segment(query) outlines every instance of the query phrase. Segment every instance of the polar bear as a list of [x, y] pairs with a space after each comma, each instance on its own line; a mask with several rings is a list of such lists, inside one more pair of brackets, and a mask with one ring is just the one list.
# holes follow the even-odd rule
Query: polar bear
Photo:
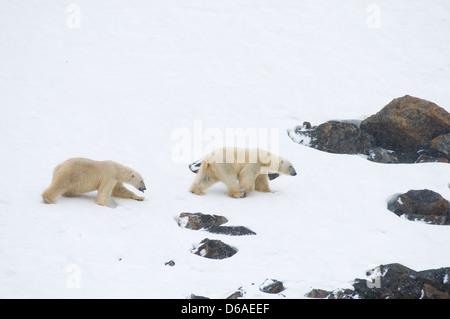
[[85, 158], [71, 158], [56, 166], [53, 173], [53, 178], [50, 186], [43, 192], [42, 197], [45, 203], [49, 204], [53, 204], [58, 196], [74, 197], [80, 194], [98, 190], [96, 203], [103, 206], [107, 206], [111, 196], [122, 198], [128, 198], [143, 201], [145, 197], [139, 197], [125, 187], [123, 183], [130, 184], [143, 193], [146, 189], [145, 184], [140, 174], [132, 169], [112, 161], [97, 161]]
[[246, 148], [229, 147], [218, 149], [206, 156], [202, 161], [196, 177], [190, 188], [191, 192], [197, 195], [205, 195], [204, 190], [217, 182], [222, 182], [226, 185], [229, 197], [238, 198], [246, 197], [252, 190], [264, 192], [272, 192], [269, 187], [268, 180], [268, 173], [281, 173], [287, 175], [294, 176], [297, 174], [291, 162], [281, 157], [259, 148], [248, 149]]

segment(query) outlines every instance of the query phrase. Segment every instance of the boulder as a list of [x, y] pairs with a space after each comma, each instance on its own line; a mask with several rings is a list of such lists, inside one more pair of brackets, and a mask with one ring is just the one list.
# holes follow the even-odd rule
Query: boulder
[[450, 218], [448, 218], [450, 211], [450, 203], [439, 194], [430, 190], [425, 189], [423, 190], [411, 190], [403, 194], [395, 196], [388, 204], [388, 209], [395, 213], [396, 215], [405, 217], [409, 220], [417, 220], [424, 221], [431, 224], [442, 225], [446, 225], [450, 224]]
[[360, 128], [375, 137], [377, 145], [387, 149], [394, 150], [399, 153], [416, 153], [422, 149], [428, 149], [432, 140], [441, 135], [450, 134], [450, 114], [445, 110], [434, 103], [418, 98], [407, 95], [406, 96], [395, 99], [377, 113], [362, 121]]
[[327, 291], [319, 289], [314, 289], [305, 296], [311, 298], [344, 299], [445, 299], [450, 299], [450, 267], [420, 271], [416, 271], [397, 263], [392, 264], [379, 265], [379, 273], [378, 284], [374, 284], [368, 279], [355, 279], [353, 285], [354, 289], [339, 289], [332, 291]]
[[212, 240], [207, 238], [203, 240], [191, 251], [195, 254], [206, 258], [215, 259], [223, 259], [231, 257], [236, 254], [238, 250], [226, 244], [219, 240]]
[[368, 154], [370, 149], [375, 148], [375, 141], [372, 136], [360, 130], [357, 124], [332, 121], [313, 127], [308, 130], [305, 126], [296, 128], [294, 132], [296, 136], [289, 135], [297, 142], [326, 152], [344, 154]]
[[285, 288], [282, 282], [274, 279], [266, 279], [263, 284], [259, 286], [260, 291], [267, 293], [274, 294], [280, 293], [281, 291], [285, 290]]

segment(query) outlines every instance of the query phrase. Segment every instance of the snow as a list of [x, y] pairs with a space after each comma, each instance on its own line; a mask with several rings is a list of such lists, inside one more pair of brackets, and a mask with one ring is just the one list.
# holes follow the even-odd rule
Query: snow
[[[387, 165], [370, 162], [359, 156], [330, 154], [295, 144], [285, 131], [308, 120], [315, 125], [333, 119], [360, 119], [375, 113], [393, 99], [408, 94], [429, 100], [449, 110], [450, 56], [450, 5], [446, 0], [414, 1], [364, 1], [305, 1], [241, 0], [131, 1], [81, 0], [73, 3], [49, 0], [31, 2], [9, 0], [1, 2], [0, 35], [0, 136], [2, 173], [0, 203], [0, 298], [186, 298], [192, 294], [224, 299], [241, 286], [246, 298], [301, 298], [313, 288], [327, 289], [350, 288], [353, 278], [364, 278], [367, 265], [397, 262], [416, 270], [449, 266], [450, 228], [406, 221], [386, 209], [391, 196], [412, 189], [430, 189], [450, 200], [449, 164], [437, 163]], [[226, 130], [241, 128], [260, 133], [256, 141], [243, 140], [239, 143], [264, 145], [293, 162], [298, 176], [282, 176], [270, 182], [274, 194], [254, 192], [244, 199], [228, 198], [221, 183], [209, 188], [205, 196], [192, 195], [188, 190], [195, 176], [187, 166], [220, 144], [233, 144], [225, 140]], [[95, 192], [76, 198], [59, 198], [56, 205], [45, 205], [39, 195], [50, 184], [53, 167], [70, 157], [86, 157], [98, 160], [110, 159], [138, 170], [145, 179], [147, 189], [144, 202], [113, 198], [112, 208], [95, 205]], [[233, 237], [180, 228], [175, 220], [181, 212], [199, 212], [226, 216], [231, 224], [246, 226], [258, 235]], [[220, 240], [240, 250], [233, 257], [215, 261], [192, 254], [191, 249], [206, 237]], [[267, 277], [282, 281], [286, 289], [281, 295], [266, 294], [257, 289]], [[173, 150], [182, 144], [181, 153], [175, 160]], [[174, 259], [173, 268], [164, 264]]]

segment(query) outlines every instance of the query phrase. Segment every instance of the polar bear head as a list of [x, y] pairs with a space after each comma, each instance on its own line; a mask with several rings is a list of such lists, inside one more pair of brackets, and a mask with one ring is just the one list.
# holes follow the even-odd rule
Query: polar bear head
[[290, 161], [286, 159], [282, 158], [280, 158], [279, 161], [278, 173], [281, 173], [286, 175], [295, 176], [297, 175], [296, 171], [294, 167]]
[[128, 170], [122, 171], [122, 181], [129, 184], [133, 186], [140, 191], [143, 192], [146, 190], [146, 187], [143, 179], [141, 175], [136, 171], [132, 169], [126, 169]]
[[[287, 175], [293, 176], [297, 175], [296, 171], [292, 163], [288, 160], [282, 157], [276, 155], [270, 154], [265, 158], [264, 159], [266, 163], [266, 170], [273, 175], [277, 175], [274, 173], [279, 173]], [[277, 177], [274, 176], [272, 179]]]

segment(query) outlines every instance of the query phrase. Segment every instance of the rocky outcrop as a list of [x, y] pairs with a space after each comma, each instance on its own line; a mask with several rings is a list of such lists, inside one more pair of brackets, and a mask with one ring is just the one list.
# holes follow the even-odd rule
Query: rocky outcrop
[[396, 215], [401, 216], [414, 221], [418, 220], [437, 225], [450, 225], [450, 203], [439, 194], [430, 190], [425, 189], [423, 190], [411, 190], [406, 193], [395, 196], [388, 204], [388, 209], [395, 213]]
[[381, 265], [373, 270], [376, 274], [368, 273], [368, 279], [355, 279], [353, 285], [354, 289], [339, 289], [332, 291], [327, 291], [320, 289], [314, 289], [307, 294], [306, 297], [313, 298], [340, 299], [450, 299], [450, 267], [421, 271], [416, 271], [402, 265], [394, 263], [395, 264]]
[[395, 99], [377, 113], [362, 121], [331, 121], [313, 127], [308, 121], [292, 130], [288, 131], [288, 135], [297, 143], [309, 146], [327, 152], [343, 154], [360, 154], [367, 155], [369, 160], [384, 163], [446, 162], [450, 162], [450, 113], [433, 103], [422, 99], [407, 95], [400, 98]]

